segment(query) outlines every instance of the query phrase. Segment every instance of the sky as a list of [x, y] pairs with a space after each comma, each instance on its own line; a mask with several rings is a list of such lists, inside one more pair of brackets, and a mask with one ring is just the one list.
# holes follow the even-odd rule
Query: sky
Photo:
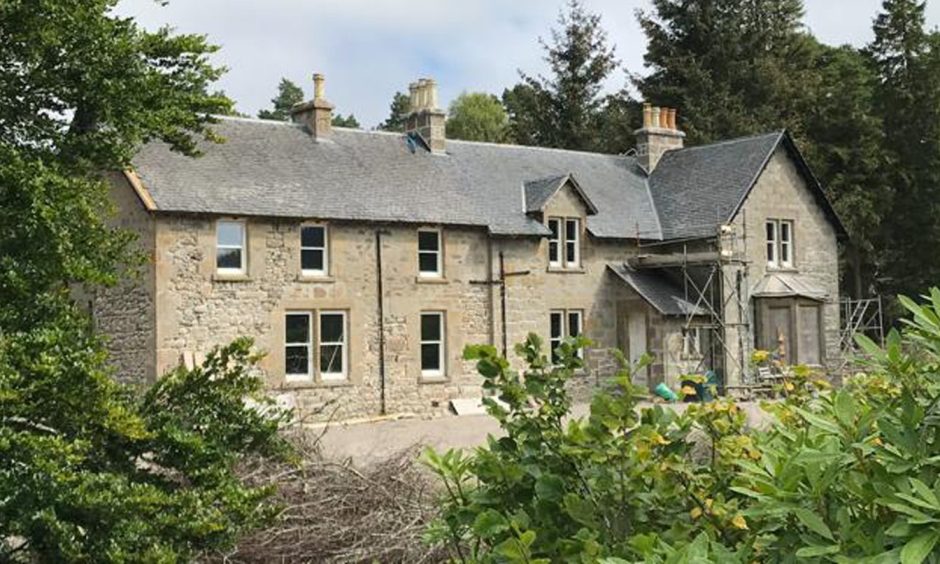
[[[546, 70], [539, 38], [547, 38], [566, 0], [170, 0], [166, 5], [156, 0], [121, 0], [116, 12], [131, 17], [150, 30], [167, 24], [180, 32], [205, 34], [222, 48], [213, 61], [230, 69], [217, 85], [236, 101], [238, 111], [253, 115], [269, 105], [282, 76], [302, 86], [308, 96], [312, 95], [312, 73], [325, 73], [327, 96], [341, 114], [353, 113], [364, 127], [373, 127], [385, 119], [394, 92], [407, 90], [408, 83], [420, 77], [436, 78], [443, 107], [462, 91], [486, 91], [498, 94], [518, 81], [519, 69], [534, 75]], [[880, 6], [880, 0], [805, 0], [807, 28], [825, 43], [863, 45], [871, 39], [871, 23]], [[636, 10], [649, 8], [648, 0], [584, 0], [586, 7], [599, 15], [620, 60], [628, 71], [642, 73], [646, 41], [636, 21]], [[940, 0], [936, 0], [926, 8], [929, 27], [940, 25]], [[626, 83], [626, 75], [622, 71], [608, 80], [607, 89], [616, 90]]]

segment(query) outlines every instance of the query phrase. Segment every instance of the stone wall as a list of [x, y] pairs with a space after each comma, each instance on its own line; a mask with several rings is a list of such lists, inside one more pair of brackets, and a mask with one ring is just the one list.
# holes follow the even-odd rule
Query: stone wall
[[[287, 402], [298, 406], [303, 414], [315, 414], [325, 403], [334, 402], [325, 413], [341, 419], [380, 414], [380, 393], [376, 250], [376, 227], [335, 221], [329, 225], [329, 277], [305, 279], [299, 269], [299, 221], [247, 218], [248, 259], [246, 276], [220, 278], [215, 272], [215, 219], [210, 217], [160, 217], [157, 227], [157, 292], [160, 314], [157, 325], [157, 357], [159, 374], [179, 364], [186, 353], [198, 359], [215, 346], [224, 344], [241, 335], [254, 335], [258, 347], [268, 353], [262, 364], [271, 387]], [[442, 279], [425, 279], [417, 276], [417, 226], [382, 226], [382, 259], [385, 317], [386, 413], [440, 414], [450, 398], [480, 396], [480, 380], [472, 364], [461, 360], [465, 345], [502, 342], [500, 286], [484, 283], [498, 278], [498, 255], [502, 251], [508, 272], [529, 272], [507, 278], [507, 335], [510, 350], [532, 330], [548, 340], [550, 309], [579, 309], [584, 311], [584, 332], [597, 343], [586, 355], [589, 368], [573, 386], [584, 397], [600, 378], [616, 369], [608, 348], [618, 346], [616, 313], [627, 289], [605, 269], [608, 262], [623, 261], [628, 254], [623, 243], [597, 241], [582, 232], [582, 269], [560, 272], [548, 270], [547, 241], [534, 238], [490, 238], [484, 229], [449, 227], [442, 228], [444, 271]], [[284, 377], [284, 313], [289, 310], [312, 311], [326, 309], [349, 312], [349, 375], [345, 382], [289, 382]], [[446, 378], [423, 379], [420, 370], [420, 312], [444, 311], [447, 319]], [[577, 216], [584, 219], [584, 205], [566, 186], [548, 207], [547, 215]]]
[[[734, 221], [736, 232], [746, 232], [749, 265], [748, 280], [752, 287], [768, 272], [775, 270], [767, 264], [765, 245], [765, 219], [790, 219], [794, 220], [793, 268], [777, 270], [796, 273], [826, 290], [828, 297], [822, 307], [822, 317], [825, 359], [831, 363], [839, 357], [839, 332], [840, 328], [838, 246], [835, 229], [810, 188], [783, 147], [778, 147]], [[748, 344], [753, 347], [753, 340]]]
[[[606, 268], [609, 263], [621, 263], [639, 251], [631, 241], [594, 239], [586, 230], [586, 206], [571, 186], [564, 186], [548, 203], [541, 217], [578, 217], [581, 221], [581, 267], [564, 270], [549, 267], [547, 238], [492, 237], [482, 228], [442, 227], [444, 269], [440, 280], [418, 277], [417, 231], [420, 225], [377, 225], [343, 222], [328, 222], [329, 276], [307, 279], [299, 269], [301, 220], [239, 218], [247, 223], [247, 272], [241, 277], [220, 277], [215, 270], [215, 217], [199, 215], [147, 215], [126, 183], [115, 182], [122, 221], [142, 234], [141, 242], [154, 259], [135, 283], [100, 295], [96, 303], [96, 318], [102, 331], [111, 335], [114, 359], [124, 377], [141, 380], [158, 376], [189, 358], [199, 361], [209, 350], [244, 335], [254, 336], [257, 346], [268, 354], [261, 363], [271, 389], [287, 403], [298, 406], [301, 416], [319, 419], [375, 416], [382, 412], [379, 348], [378, 273], [376, 254], [377, 229], [381, 231], [385, 350], [385, 412], [433, 415], [446, 411], [449, 398], [479, 396], [481, 382], [472, 365], [462, 360], [462, 350], [468, 344], [491, 343], [499, 348], [503, 343], [502, 306], [498, 281], [500, 255], [506, 268], [506, 339], [515, 368], [522, 367], [511, 349], [533, 331], [548, 341], [551, 310], [582, 310], [584, 332], [594, 343], [586, 353], [586, 370], [571, 383], [581, 400], [619, 367], [610, 349], [619, 348], [634, 359], [640, 351], [630, 351], [626, 319], [643, 316], [648, 347], [657, 360], [634, 380], [652, 387], [664, 380], [673, 387], [697, 360], [682, 358], [682, 319], [662, 317]], [[829, 289], [832, 299], [825, 307], [825, 328], [828, 353], [836, 348], [838, 335], [838, 280], [835, 233], [789, 159], [782, 153], [774, 156], [735, 222], [738, 229], [747, 233], [752, 285], [763, 275], [763, 217], [795, 218], [795, 267]], [[284, 312], [342, 310], [348, 314], [348, 378], [342, 381], [286, 381], [284, 374]], [[444, 311], [446, 322], [446, 376], [441, 378], [423, 379], [420, 369], [420, 312]], [[677, 251], [664, 245], [655, 252]], [[703, 250], [711, 243], [692, 245]]]
[[[154, 271], [152, 261], [147, 261], [140, 269], [125, 272], [121, 282], [116, 287], [96, 289], [92, 298], [91, 309], [96, 329], [105, 336], [111, 364], [115, 370], [115, 377], [121, 381], [131, 383], [142, 383], [151, 381], [155, 373], [154, 342], [155, 315], [154, 292]], [[115, 173], [108, 176], [111, 189], [111, 197], [116, 207], [116, 215], [111, 221], [116, 226], [134, 233], [138, 237], [134, 246], [148, 258], [154, 256], [154, 218], [147, 212], [122, 174]]]

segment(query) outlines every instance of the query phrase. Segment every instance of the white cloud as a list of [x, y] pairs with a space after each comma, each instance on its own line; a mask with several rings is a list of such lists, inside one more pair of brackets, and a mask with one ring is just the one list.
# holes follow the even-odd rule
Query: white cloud
[[[463, 90], [483, 90], [497, 93], [517, 82], [517, 68], [533, 74], [545, 70], [537, 37], [548, 36], [564, 0], [264, 0], [171, 0], [166, 8], [151, 0], [122, 0], [117, 10], [123, 15], [132, 15], [148, 29], [168, 24], [183, 32], [205, 33], [223, 48], [215, 59], [231, 69], [218, 85], [237, 101], [240, 110], [252, 114], [267, 106], [281, 77], [287, 77], [311, 91], [310, 76], [314, 71], [326, 73], [328, 96], [342, 114], [354, 112], [364, 125], [371, 126], [385, 119], [392, 94], [419, 76], [434, 76], [441, 85], [441, 98], [445, 103]], [[807, 24], [823, 42], [861, 44], [869, 40], [871, 21], [880, 6], [880, 0], [807, 0]], [[645, 39], [635, 20], [635, 9], [648, 7], [648, 0], [585, 0], [589, 9], [598, 12], [621, 61], [632, 71], [641, 71]], [[940, 22], [940, 6], [930, 6], [927, 19], [934, 25]], [[615, 89], [624, 83], [623, 75], [611, 78], [608, 86]]]

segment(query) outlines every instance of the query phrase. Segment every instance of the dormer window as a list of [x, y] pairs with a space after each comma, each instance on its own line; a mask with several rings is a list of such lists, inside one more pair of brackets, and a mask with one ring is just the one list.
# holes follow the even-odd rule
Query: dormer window
[[766, 245], [767, 261], [768, 267], [781, 268], [787, 268], [792, 267], [794, 263], [793, 256], [793, 220], [779, 220], [773, 219], [766, 221], [765, 225], [766, 235]]
[[556, 269], [578, 269], [580, 265], [580, 232], [581, 220], [576, 218], [549, 217], [548, 226], [551, 232], [548, 241], [549, 267]]

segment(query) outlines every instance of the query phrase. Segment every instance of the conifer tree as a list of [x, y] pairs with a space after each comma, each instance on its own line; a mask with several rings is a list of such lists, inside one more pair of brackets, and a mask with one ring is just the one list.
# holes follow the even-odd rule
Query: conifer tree
[[286, 78], [282, 78], [278, 86], [278, 93], [276, 97], [271, 100], [272, 109], [259, 111], [258, 117], [262, 119], [285, 121], [290, 119], [290, 108], [304, 100], [304, 94], [301, 87]]
[[605, 99], [601, 94], [603, 84], [619, 65], [600, 20], [600, 16], [588, 12], [579, 0], [571, 0], [558, 19], [558, 28], [552, 30], [551, 43], [541, 40], [551, 72], [549, 76], [533, 76], [520, 72], [522, 82], [504, 93], [503, 100], [510, 118], [510, 129], [517, 142], [535, 145], [588, 150], [601, 148], [600, 121]]

